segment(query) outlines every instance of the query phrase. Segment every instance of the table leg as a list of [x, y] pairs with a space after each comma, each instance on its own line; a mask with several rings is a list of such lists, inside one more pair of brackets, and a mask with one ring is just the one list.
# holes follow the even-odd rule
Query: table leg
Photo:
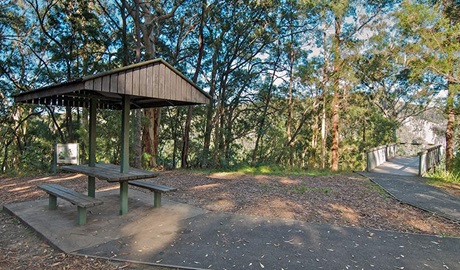
[[120, 215], [123, 215], [128, 213], [128, 183], [127, 181], [123, 181], [121, 182], [120, 183]]
[[95, 184], [95, 177], [89, 176], [88, 176], [88, 196], [95, 198], [95, 189], [96, 191]]

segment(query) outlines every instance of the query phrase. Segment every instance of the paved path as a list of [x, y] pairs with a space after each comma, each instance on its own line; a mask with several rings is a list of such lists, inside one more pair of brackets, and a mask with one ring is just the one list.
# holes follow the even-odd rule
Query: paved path
[[418, 170], [418, 157], [413, 158], [401, 157], [397, 157], [387, 162], [376, 168], [371, 172], [362, 172], [360, 174], [370, 178], [371, 180], [379, 185], [397, 199], [403, 202], [453, 220], [460, 221], [460, 198], [451, 195], [445, 192], [440, 189], [424, 183], [422, 178], [417, 176]]
[[67, 202], [59, 201], [59, 210], [51, 211], [47, 210], [48, 199], [17, 203], [4, 206], [7, 210], [13, 213], [62, 250], [69, 253], [171, 266], [177, 266], [181, 269], [460, 269], [460, 238], [444, 238], [433, 236], [310, 223], [291, 220], [269, 219], [259, 217], [210, 212], [163, 198], [163, 207], [159, 209], [152, 208], [151, 195], [130, 189], [130, 212], [123, 216], [118, 216], [118, 190], [97, 192], [97, 197], [104, 201], [104, 205], [93, 207], [88, 214], [88, 223], [82, 227], [75, 224], [76, 207]]
[[419, 161], [418, 157], [395, 157], [390, 161], [386, 162], [375, 168], [372, 172], [379, 173], [404, 176], [418, 176], [418, 171]]

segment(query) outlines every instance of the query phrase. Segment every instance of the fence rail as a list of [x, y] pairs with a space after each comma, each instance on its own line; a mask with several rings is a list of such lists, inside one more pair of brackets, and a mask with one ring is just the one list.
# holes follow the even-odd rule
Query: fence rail
[[432, 169], [433, 169], [440, 163], [442, 154], [442, 149], [441, 145], [435, 145], [437, 146], [430, 147], [418, 153], [419, 159], [419, 176], [423, 176], [426, 172], [431, 170]]
[[367, 166], [365, 170], [370, 171], [376, 167], [389, 160], [394, 157], [395, 157], [396, 153], [396, 143], [392, 143], [392, 144], [385, 145], [366, 150], [367, 158]]

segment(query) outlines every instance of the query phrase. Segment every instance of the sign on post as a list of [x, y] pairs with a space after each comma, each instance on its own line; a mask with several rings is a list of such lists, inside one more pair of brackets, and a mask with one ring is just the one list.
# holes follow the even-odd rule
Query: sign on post
[[79, 144], [77, 143], [70, 143], [66, 144], [56, 144], [56, 152], [57, 164], [72, 164], [79, 165]]

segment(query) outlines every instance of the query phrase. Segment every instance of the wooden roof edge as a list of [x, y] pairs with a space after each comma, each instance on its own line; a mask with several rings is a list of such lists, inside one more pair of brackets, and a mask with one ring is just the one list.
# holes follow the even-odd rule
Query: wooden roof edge
[[156, 63], [162, 63], [174, 72], [183, 79], [189, 83], [197, 90], [210, 100], [211, 96], [203, 90], [179, 71], [173, 67], [162, 58], [155, 59], [122, 67], [108, 71], [92, 75], [86, 76], [65, 82], [50, 85], [24, 92], [13, 95], [14, 101], [19, 102], [33, 98], [41, 98], [41, 93], [47, 90], [52, 88], [56, 88], [56, 92], [58, 95], [61, 91], [65, 92], [69, 92], [69, 87], [73, 87], [71, 91], [81, 90], [85, 90], [84, 85], [85, 81], [86, 81], [112, 74], [127, 70], [145, 66]]
[[188, 78], [178, 70], [161, 58], [157, 58], [155, 59], [146, 61], [138, 63], [133, 64], [108, 71], [96, 74], [86, 76], [82, 78], [84, 82], [85, 81], [94, 79], [119, 72], [140, 67], [147, 66], [151, 64], [160, 63], [165, 65], [166, 66], [183, 79], [187, 81], [189, 83], [195, 88], [209, 99], [211, 99], [211, 96], [199, 87], [198, 85]]
[[[54, 95], [58, 95], [62, 93], [60, 92], [66, 93], [72, 91], [84, 90], [84, 82], [81, 77], [77, 79], [66, 82], [55, 84], [50, 85], [42, 87], [28, 91], [22, 92], [11, 96], [14, 98], [15, 102], [19, 102], [31, 99], [40, 98], [50, 95], [45, 91], [52, 88], [56, 88]], [[43, 91], [46, 95], [42, 95]]]

